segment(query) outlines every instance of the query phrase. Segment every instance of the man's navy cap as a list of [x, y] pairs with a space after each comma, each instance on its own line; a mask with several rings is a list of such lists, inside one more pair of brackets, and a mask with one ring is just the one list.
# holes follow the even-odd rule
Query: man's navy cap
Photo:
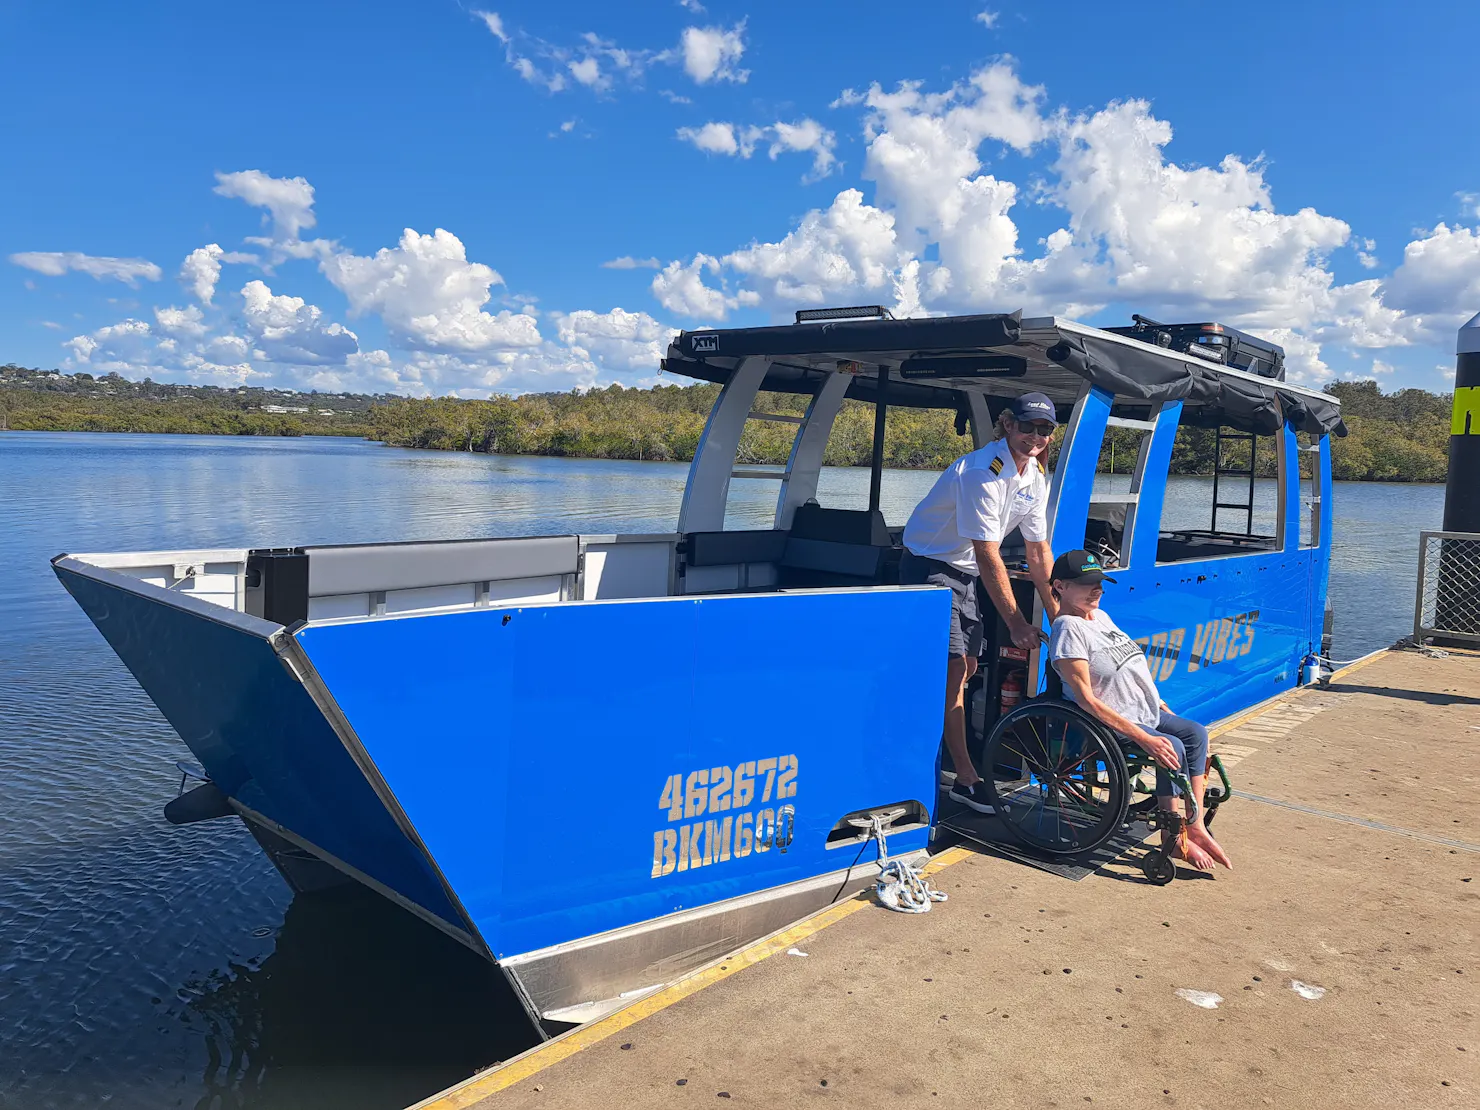
[[1030, 392], [1014, 398], [1009, 404], [1006, 410], [1019, 421], [1046, 421], [1057, 425], [1055, 405], [1042, 392]]
[[1094, 554], [1082, 549], [1064, 553], [1055, 560], [1049, 580], [1054, 580], [1089, 583], [1109, 582], [1113, 584], [1115, 579], [1108, 577]]

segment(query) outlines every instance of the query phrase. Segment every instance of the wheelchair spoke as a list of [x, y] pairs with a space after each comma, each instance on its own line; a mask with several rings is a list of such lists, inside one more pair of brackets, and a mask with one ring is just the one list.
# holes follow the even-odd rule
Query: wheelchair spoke
[[1090, 789], [1081, 789], [1088, 784], [1067, 779], [1060, 780], [1060, 787], [1062, 791], [1084, 809], [1090, 810], [1098, 808], [1098, 803], [1093, 799]]
[[989, 781], [999, 817], [1018, 841], [1051, 855], [1075, 855], [1092, 850], [1114, 834], [1125, 808], [1127, 789], [1124, 757], [1111, 738], [1073, 707], [1051, 702], [1021, 709], [994, 731], [989, 741], [992, 777]]
[[[1043, 759], [1034, 761], [1036, 767], [1047, 770], [1050, 765], [1048, 748], [1046, 744], [1029, 721], [1029, 730], [1033, 738], [1037, 743], [1038, 749]], [[1029, 757], [1029, 752], [1024, 748], [1019, 751], [1025, 759]], [[1021, 739], [1021, 733], [1014, 727], [1014, 735]]]

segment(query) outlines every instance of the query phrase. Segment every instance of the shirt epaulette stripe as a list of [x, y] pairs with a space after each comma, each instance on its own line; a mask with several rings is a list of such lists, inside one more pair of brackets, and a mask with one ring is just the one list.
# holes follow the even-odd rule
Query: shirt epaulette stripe
[[1000, 475], [1003, 469], [1004, 464], [1002, 459], [999, 457], [993, 459], [989, 466], [990, 471], [995, 475]]

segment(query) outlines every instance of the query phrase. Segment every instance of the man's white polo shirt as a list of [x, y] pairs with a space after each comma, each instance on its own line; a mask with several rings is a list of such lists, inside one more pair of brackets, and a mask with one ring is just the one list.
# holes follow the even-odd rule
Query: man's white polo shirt
[[940, 477], [914, 510], [903, 533], [903, 544], [912, 553], [945, 562], [972, 575], [979, 572], [971, 540], [999, 542], [1018, 527], [1027, 542], [1048, 540], [1046, 516], [1048, 485], [1044, 469], [1037, 460], [1030, 461], [1020, 475], [1005, 440], [997, 440], [956, 460]]

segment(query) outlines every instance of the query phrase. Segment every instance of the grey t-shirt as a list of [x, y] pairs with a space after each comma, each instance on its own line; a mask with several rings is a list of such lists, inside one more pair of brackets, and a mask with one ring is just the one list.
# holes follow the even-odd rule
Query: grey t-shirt
[[[1089, 619], [1065, 614], [1054, 619], [1049, 645], [1050, 660], [1056, 663], [1062, 659], [1082, 659], [1088, 661], [1091, 689], [1095, 697], [1136, 724], [1148, 728], [1155, 728], [1161, 716], [1159, 693], [1150, 673], [1144, 653], [1139, 644], [1125, 635], [1103, 610], [1097, 609]], [[1066, 687], [1065, 693], [1072, 699], [1072, 692]]]

